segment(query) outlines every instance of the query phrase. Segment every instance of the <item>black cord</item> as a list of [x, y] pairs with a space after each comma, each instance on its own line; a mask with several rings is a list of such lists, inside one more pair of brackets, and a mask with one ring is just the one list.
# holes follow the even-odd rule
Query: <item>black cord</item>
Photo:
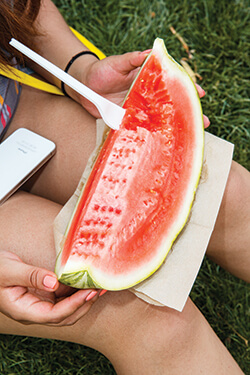
[[[86, 54], [92, 55], [96, 57], [99, 61], [99, 57], [93, 52], [89, 51], [83, 51], [73, 56], [66, 66], [67, 67], [63, 70], [67, 73], [69, 69], [75, 60], [79, 57]], [[61, 81], [61, 89], [63, 93], [65, 96], [70, 97], [67, 93], [65, 89], [65, 85], [64, 82]]]

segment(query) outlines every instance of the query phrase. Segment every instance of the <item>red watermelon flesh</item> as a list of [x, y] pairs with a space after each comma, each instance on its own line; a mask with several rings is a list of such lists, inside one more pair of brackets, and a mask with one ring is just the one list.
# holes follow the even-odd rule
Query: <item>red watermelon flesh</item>
[[81, 195], [67, 231], [65, 242], [57, 262], [56, 271], [61, 282], [80, 288], [96, 287], [112, 290], [120, 290], [133, 286], [151, 275], [163, 262], [173, 242], [185, 224], [190, 210], [201, 171], [203, 148], [203, 125], [201, 108], [197, 92], [191, 80], [184, 71], [166, 52], [161, 40], [157, 39], [152, 52], [141, 69], [125, 100], [126, 113], [119, 130], [110, 132], [104, 144]]

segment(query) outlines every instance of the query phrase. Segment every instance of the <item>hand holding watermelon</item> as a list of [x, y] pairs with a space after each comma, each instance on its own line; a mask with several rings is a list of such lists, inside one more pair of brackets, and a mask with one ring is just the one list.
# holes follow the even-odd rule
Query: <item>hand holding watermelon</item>
[[97, 298], [97, 292], [89, 290], [82, 290], [72, 294], [73, 288], [66, 288], [59, 283], [54, 273], [45, 269], [25, 264], [18, 256], [13, 253], [5, 251], [1, 251], [0, 264], [0, 311], [4, 314], [24, 324], [30, 324], [34, 323], [54, 326], [71, 325], [73, 324], [89, 311], [90, 307]]
[[[111, 56], [101, 60], [91, 57], [91, 62], [86, 65], [86, 56], [75, 61], [69, 71], [71, 75], [99, 94], [105, 97], [114, 103], [121, 105], [124, 98], [139, 69], [150, 51], [139, 52], [135, 51], [136, 52], [131, 52], [121, 55]], [[99, 112], [93, 104], [79, 94], [67, 87], [67, 93], [74, 99], [84, 106], [84, 108], [96, 118], [100, 117]]]
[[[141, 66], [151, 50], [147, 50], [142, 52], [137, 51], [133, 52], [129, 52], [121, 55], [110, 56], [102, 60], [98, 60], [92, 56], [88, 62], [85, 56], [76, 60], [71, 68], [69, 73], [94, 91], [119, 105], [121, 105], [127, 92], [136, 76]], [[67, 87], [67, 93], [78, 102], [91, 114], [98, 119], [100, 114], [94, 105], [85, 98], [71, 89]], [[196, 88], [201, 99], [205, 94], [205, 91], [200, 86], [196, 84]], [[209, 119], [204, 115], [204, 126], [205, 128], [209, 126]]]

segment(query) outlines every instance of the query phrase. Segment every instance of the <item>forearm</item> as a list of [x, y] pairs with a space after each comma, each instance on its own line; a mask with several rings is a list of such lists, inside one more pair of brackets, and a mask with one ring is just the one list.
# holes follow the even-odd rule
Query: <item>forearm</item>
[[[68, 73], [79, 81], [106, 98], [120, 105], [139, 69], [148, 54], [148, 51], [143, 52], [135, 51], [123, 55], [111, 56], [100, 61], [97, 57], [90, 54], [85, 54], [77, 58], [69, 68]], [[41, 7], [35, 23], [38, 34], [35, 38], [35, 43], [37, 47], [37, 51], [44, 57], [59, 67], [64, 70], [70, 60], [80, 52], [88, 49], [72, 32], [51, 0], [42, 0]], [[88, 112], [94, 116], [100, 116], [97, 110], [90, 102], [70, 88], [66, 86], [65, 88], [68, 95], [83, 106]], [[61, 88], [61, 82], [30, 61], [30, 66], [38, 73], [51, 82]]]
[[[80, 42], [71, 31], [58, 10], [51, 0], [42, 0], [40, 10], [37, 18], [35, 22], [38, 31], [40, 35], [36, 37], [37, 52], [63, 70], [68, 62], [73, 56], [81, 51], [87, 50], [87, 47]], [[29, 63], [36, 72], [40, 74], [49, 81], [60, 87], [60, 81], [46, 72], [35, 64], [31, 62]], [[85, 55], [81, 63], [87, 67], [96, 57]]]

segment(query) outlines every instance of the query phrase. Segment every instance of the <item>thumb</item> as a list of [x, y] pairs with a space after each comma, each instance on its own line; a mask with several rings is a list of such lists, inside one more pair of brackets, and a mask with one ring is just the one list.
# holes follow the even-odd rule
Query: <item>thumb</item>
[[[116, 67], [121, 73], [126, 74], [135, 69], [140, 67], [143, 63], [146, 58], [149, 54], [151, 50], [147, 50], [142, 52], [136, 51], [132, 52], [128, 52], [122, 55], [114, 56], [114, 62]], [[115, 59], [115, 58], [119, 59], [119, 64]]]
[[20, 286], [33, 288], [43, 290], [50, 291], [54, 291], [59, 287], [59, 283], [55, 274], [51, 271], [41, 268], [29, 265], [17, 259], [13, 260], [9, 265], [8, 270], [5, 281], [5, 286]]
[[144, 61], [150, 53], [153, 50], [146, 50], [142, 52], [132, 52], [127, 54], [130, 54], [130, 58], [129, 61], [132, 67], [136, 68], [137, 67], [141, 67]]

